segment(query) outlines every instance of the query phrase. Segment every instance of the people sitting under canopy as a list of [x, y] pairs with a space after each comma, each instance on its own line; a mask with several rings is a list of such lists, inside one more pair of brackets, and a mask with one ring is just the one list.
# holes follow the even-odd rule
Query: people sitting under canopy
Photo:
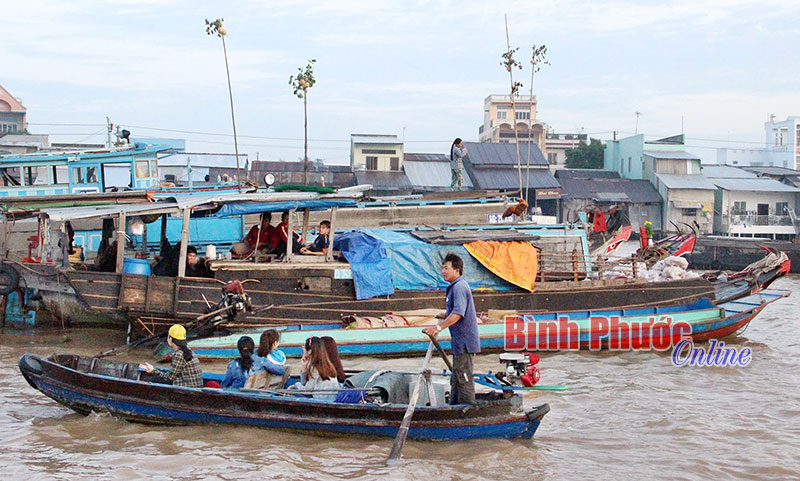
[[[288, 242], [288, 230], [289, 212], [287, 211], [281, 215], [281, 223], [275, 227], [270, 239], [270, 247], [273, 253], [279, 255], [285, 255]], [[299, 253], [302, 239], [297, 234], [293, 232], [293, 253]]]
[[324, 256], [327, 255], [329, 247], [329, 237], [331, 225], [329, 221], [325, 220], [320, 222], [318, 235], [314, 242], [307, 246], [300, 247], [300, 253], [306, 255]]
[[271, 225], [271, 212], [265, 212], [261, 214], [261, 221], [259, 225], [254, 225], [242, 241], [233, 245], [231, 249], [231, 253], [234, 258], [242, 258], [247, 257], [256, 251], [262, 252], [271, 250], [271, 239], [276, 228]]

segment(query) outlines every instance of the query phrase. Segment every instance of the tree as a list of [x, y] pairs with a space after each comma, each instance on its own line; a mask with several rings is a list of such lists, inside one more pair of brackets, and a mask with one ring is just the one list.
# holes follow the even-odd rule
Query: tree
[[604, 147], [602, 143], [599, 139], [591, 138], [588, 145], [582, 139], [576, 148], [566, 149], [566, 168], [597, 169], [602, 169], [604, 162]]
[[307, 99], [308, 89], [314, 86], [316, 81], [313, 74], [313, 64], [317, 61], [314, 59], [310, 59], [307, 65], [303, 68], [298, 68], [298, 75], [290, 76], [289, 83], [293, 89], [293, 93], [299, 98], [303, 99], [304, 103], [304, 183], [308, 184], [308, 140], [307, 117]]

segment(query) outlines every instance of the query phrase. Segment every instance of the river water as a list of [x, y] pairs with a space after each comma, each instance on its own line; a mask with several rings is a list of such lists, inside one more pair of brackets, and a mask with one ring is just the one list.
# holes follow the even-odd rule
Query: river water
[[[673, 367], [669, 354], [649, 352], [547, 353], [541, 355], [542, 384], [566, 384], [566, 392], [526, 392], [525, 406], [548, 402], [552, 409], [544, 419], [533, 441], [496, 440], [440, 443], [408, 442], [402, 463], [390, 469], [382, 466], [392, 444], [392, 440], [333, 436], [325, 437], [244, 427], [209, 426], [155, 427], [128, 423], [104, 414], [78, 415], [29, 387], [17, 370], [17, 360], [26, 351], [45, 356], [58, 351], [91, 355], [124, 341], [122, 334], [99, 330], [77, 330], [45, 334], [14, 331], [0, 332], [0, 461], [3, 479], [321, 479], [405, 479], [412, 480], [485, 479], [554, 480], [592, 479], [603, 480], [638, 479], [800, 479], [800, 341], [798, 321], [800, 295], [782, 299], [767, 307], [742, 334], [725, 339], [726, 343], [753, 349], [751, 365], [743, 368], [701, 367]], [[419, 369], [422, 357], [389, 360], [361, 359], [345, 360], [345, 367]], [[475, 370], [498, 370], [496, 355], [479, 356]], [[778, 280], [774, 289], [800, 290], [800, 276]], [[148, 359], [144, 350], [124, 357], [129, 360]], [[224, 364], [211, 364], [207, 370], [224, 370]]]

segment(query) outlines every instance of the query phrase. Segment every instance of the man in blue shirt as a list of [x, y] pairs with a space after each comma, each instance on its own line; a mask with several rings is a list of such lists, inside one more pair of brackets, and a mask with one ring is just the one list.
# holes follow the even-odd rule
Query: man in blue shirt
[[441, 271], [445, 280], [450, 283], [446, 291], [446, 309], [438, 317], [445, 319], [436, 326], [423, 329], [425, 333], [435, 337], [445, 328], [450, 329], [453, 358], [453, 371], [451, 379], [451, 404], [476, 404], [473, 371], [474, 355], [480, 352], [480, 342], [476, 312], [470, 287], [466, 280], [462, 277], [463, 271], [463, 260], [455, 254], [449, 252], [444, 259]]
[[320, 222], [319, 227], [319, 234], [313, 243], [307, 247], [305, 246], [300, 249], [300, 253], [306, 255], [326, 256], [330, 245], [329, 244], [330, 222], [326, 220]]

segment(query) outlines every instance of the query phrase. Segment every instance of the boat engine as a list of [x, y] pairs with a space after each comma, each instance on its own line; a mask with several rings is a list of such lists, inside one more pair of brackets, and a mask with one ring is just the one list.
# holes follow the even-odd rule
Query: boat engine
[[541, 379], [540, 371], [536, 365], [540, 360], [539, 356], [534, 353], [527, 354], [521, 353], [504, 353], [500, 355], [500, 362], [506, 366], [505, 371], [496, 373], [495, 377], [502, 382], [508, 385], [514, 385], [518, 379], [524, 387], [530, 387], [535, 385]]
[[249, 312], [252, 311], [252, 303], [250, 298], [244, 290], [242, 282], [235, 280], [229, 282], [223, 286], [223, 296], [217, 306], [217, 309], [228, 308], [224, 313], [228, 321], [233, 321], [238, 314], [245, 311]]

